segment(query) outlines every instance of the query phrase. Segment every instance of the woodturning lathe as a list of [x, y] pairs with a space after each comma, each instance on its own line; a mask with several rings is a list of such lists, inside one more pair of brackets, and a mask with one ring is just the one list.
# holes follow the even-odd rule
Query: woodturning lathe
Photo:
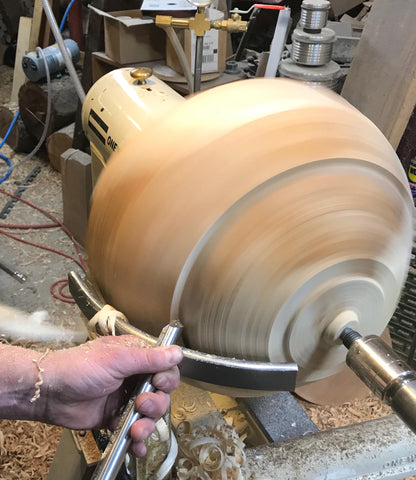
[[[88, 232], [89, 274], [107, 302], [126, 314], [131, 324], [154, 336], [169, 318], [183, 321], [186, 346], [203, 353], [244, 360], [298, 365], [298, 386], [333, 374], [345, 363], [346, 351], [339, 338], [347, 326], [358, 330], [363, 337], [383, 332], [396, 306], [407, 272], [412, 239], [413, 205], [405, 175], [396, 154], [378, 129], [338, 95], [285, 79], [260, 79], [238, 82], [207, 91], [184, 101], [153, 76], [138, 81], [127, 68], [105, 76], [92, 87], [83, 108], [84, 125], [94, 154], [104, 166], [111, 152], [116, 151], [96, 184]], [[413, 393], [407, 366], [401, 366], [389, 380], [400, 390], [403, 381]], [[373, 378], [376, 368], [390, 369], [384, 360], [371, 368]], [[407, 405], [406, 421], [414, 428]], [[200, 382], [216, 383], [200, 374]]]

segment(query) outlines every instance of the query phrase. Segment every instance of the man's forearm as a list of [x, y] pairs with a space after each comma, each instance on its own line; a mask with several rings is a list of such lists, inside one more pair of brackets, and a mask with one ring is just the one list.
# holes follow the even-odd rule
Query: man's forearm
[[6, 345], [0, 345], [0, 419], [6, 419], [39, 420], [43, 417], [46, 401], [47, 387], [40, 392], [40, 384], [43, 380], [42, 369], [42, 353], [24, 348]]

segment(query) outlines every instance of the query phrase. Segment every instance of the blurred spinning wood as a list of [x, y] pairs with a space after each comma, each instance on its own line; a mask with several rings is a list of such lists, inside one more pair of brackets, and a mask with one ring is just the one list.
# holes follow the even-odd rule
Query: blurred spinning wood
[[107, 301], [125, 313], [134, 325], [156, 335], [170, 317], [178, 317], [185, 323], [186, 344], [201, 351], [256, 360], [293, 361], [300, 365], [299, 384], [325, 377], [339, 370], [345, 360], [345, 349], [325, 335], [328, 326], [343, 310], [354, 312], [359, 322], [357, 328], [363, 335], [382, 332], [395, 308], [401, 287], [407, 273], [412, 234], [412, 201], [402, 166], [385, 138], [373, 124], [340, 97], [328, 91], [313, 89], [295, 81], [279, 79], [258, 79], [235, 83], [204, 92], [185, 102], [170, 115], [159, 120], [114, 155], [95, 189], [88, 236], [88, 253], [91, 272]]

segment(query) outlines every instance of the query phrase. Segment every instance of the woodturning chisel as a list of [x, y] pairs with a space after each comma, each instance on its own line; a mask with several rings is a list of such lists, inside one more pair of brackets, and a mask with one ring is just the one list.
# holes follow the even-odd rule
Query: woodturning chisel
[[27, 279], [27, 277], [22, 273], [17, 270], [12, 266], [6, 263], [2, 260], [0, 260], [0, 269], [2, 270], [17, 280], [21, 283], [24, 283]]
[[[126, 406], [118, 426], [116, 430], [111, 437], [108, 446], [104, 452], [102, 460], [98, 463], [91, 480], [114, 480], [118, 473], [124, 460], [131, 441], [129, 432], [132, 425], [141, 418], [141, 414], [135, 410], [135, 402], [138, 395], [147, 392], [151, 392], [155, 390], [152, 384], [152, 375], [149, 375], [143, 383], [139, 383], [136, 387]], [[176, 320], [164, 327], [155, 346], [166, 346], [175, 344], [181, 333], [183, 327], [180, 321]]]

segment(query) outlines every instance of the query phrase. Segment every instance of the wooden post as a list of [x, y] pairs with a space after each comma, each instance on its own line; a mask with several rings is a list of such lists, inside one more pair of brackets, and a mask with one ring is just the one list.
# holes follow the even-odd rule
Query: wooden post
[[[19, 103], [22, 119], [29, 133], [39, 140], [43, 132], [47, 109], [47, 84], [40, 84], [28, 82], [20, 89], [19, 96]], [[60, 78], [51, 80], [51, 98], [52, 104], [50, 121], [48, 131], [48, 135], [73, 122], [75, 118], [75, 114], [77, 109], [78, 99], [75, 88], [69, 76], [65, 75]]]
[[34, 5], [33, 13], [32, 22], [30, 33], [29, 46], [29, 51], [34, 51], [39, 44], [40, 35], [43, 15], [43, 9], [41, 0], [35, 0]]
[[[49, 24], [44, 14], [43, 33], [43, 38], [40, 38], [40, 43], [42, 48], [45, 48], [55, 42], [55, 39], [53, 35]], [[58, 17], [60, 4], [59, 0], [48, 0], [53, 12], [55, 17], [57, 20], [59, 26], [59, 21]]]
[[[29, 153], [33, 149], [36, 144], [36, 139], [28, 133], [24, 124], [20, 117], [19, 117], [10, 133], [6, 142], [15, 152]], [[9, 127], [18, 109], [18, 105], [9, 103], [2, 106], [0, 106], [0, 136], [3, 138]]]
[[61, 157], [63, 153], [72, 147], [73, 138], [74, 134], [74, 128], [76, 124], [72, 123], [66, 126], [59, 130], [51, 134], [47, 139], [46, 143], [49, 161], [54, 169], [60, 172], [61, 170]]
[[394, 148], [398, 146], [408, 122], [416, 102], [416, 29], [413, 24], [416, 13], [416, 2], [412, 0], [378, 0], [374, 3], [364, 29], [342, 91], [342, 95], [375, 123], [388, 139]]
[[22, 58], [27, 52], [29, 48], [29, 42], [32, 20], [30, 17], [20, 17], [19, 26], [18, 38], [17, 42], [16, 57], [14, 71], [11, 99], [12, 102], [17, 103], [19, 91], [20, 87], [25, 83], [26, 77], [23, 71], [22, 66]]

